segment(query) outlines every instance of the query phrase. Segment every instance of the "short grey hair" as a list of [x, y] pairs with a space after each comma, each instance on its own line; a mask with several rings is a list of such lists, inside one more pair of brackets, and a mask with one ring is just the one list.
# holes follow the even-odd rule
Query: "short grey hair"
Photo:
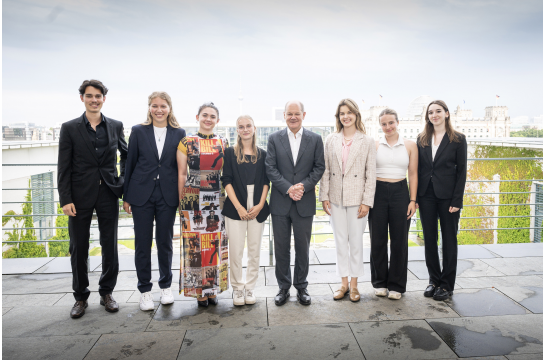
[[392, 109], [388, 108], [386, 108], [380, 113], [379, 117], [379, 121], [380, 123], [380, 118], [385, 115], [394, 115], [397, 122], [399, 122], [398, 115], [396, 111]]
[[287, 109], [287, 106], [292, 103], [297, 103], [299, 106], [301, 111], [304, 112], [304, 106], [302, 102], [296, 100], [294, 101], [288, 101], [285, 105], [284, 113]]

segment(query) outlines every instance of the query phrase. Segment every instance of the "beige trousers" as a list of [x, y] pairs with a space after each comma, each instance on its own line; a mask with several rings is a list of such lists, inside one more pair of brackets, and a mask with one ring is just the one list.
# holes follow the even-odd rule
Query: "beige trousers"
[[[260, 256], [261, 244], [264, 228], [264, 222], [260, 223], [255, 219], [248, 221], [235, 220], [225, 217], [226, 225], [226, 230], [229, 240], [229, 251], [230, 271], [231, 285], [236, 290], [253, 290], [258, 279]], [[246, 282], [244, 282], [242, 272], [242, 263], [245, 241], [247, 237], [248, 261], [246, 276]], [[247, 201], [247, 210], [253, 208], [254, 185], [247, 185], [248, 196]]]

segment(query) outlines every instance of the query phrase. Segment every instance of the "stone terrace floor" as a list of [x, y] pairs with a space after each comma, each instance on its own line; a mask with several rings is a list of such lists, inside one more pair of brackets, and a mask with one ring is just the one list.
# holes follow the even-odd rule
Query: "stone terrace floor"
[[[71, 291], [70, 263], [68, 258], [3, 259], [2, 308], [2, 354], [5, 359], [215, 359], [425, 359], [541, 359], [543, 351], [543, 244], [510, 244], [506, 245], [472, 245], [459, 247], [457, 286], [451, 301], [439, 302], [423, 297], [422, 293], [428, 282], [423, 247], [409, 247], [408, 292], [398, 301], [375, 297], [370, 282], [369, 263], [359, 286], [362, 298], [358, 304], [348, 300], [334, 301], [332, 295], [339, 281], [335, 274], [335, 252], [327, 249], [311, 251], [309, 282], [312, 306], [298, 305], [292, 288], [290, 301], [282, 307], [275, 306], [273, 298], [277, 290], [273, 264], [267, 253], [262, 254], [259, 282], [256, 291], [259, 300], [254, 306], [233, 307], [230, 292], [222, 293], [218, 307], [198, 308], [195, 300], [177, 296], [174, 305], [162, 306], [155, 286], [156, 310], [151, 312], [139, 311], [136, 275], [132, 257], [121, 257], [120, 262], [121, 270], [113, 297], [120, 303], [120, 312], [113, 314], [107, 313], [100, 305], [97, 291], [100, 272], [100, 258], [92, 258], [90, 280], [92, 293], [85, 316], [75, 321], [68, 316], [74, 301]], [[154, 281], [158, 276], [154, 262]], [[175, 285], [180, 276], [175, 272]]]

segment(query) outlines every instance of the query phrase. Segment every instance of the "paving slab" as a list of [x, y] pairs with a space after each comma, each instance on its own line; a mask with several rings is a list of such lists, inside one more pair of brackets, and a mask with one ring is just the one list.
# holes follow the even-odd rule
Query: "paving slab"
[[2, 315], [3, 315], [10, 311], [13, 307], [2, 307]]
[[543, 243], [519, 243], [517, 244], [491, 244], [479, 245], [487, 250], [492, 252], [500, 256], [505, 258], [522, 257], [543, 257]]
[[2, 259], [2, 275], [13, 274], [29, 274], [34, 272], [40, 268], [54, 259], [54, 258], [42, 258], [10, 258]]
[[430, 325], [455, 352], [460, 357], [504, 355], [515, 355], [527, 353], [532, 354], [543, 352], [543, 316], [539, 314], [528, 314], [526, 315], [512, 315], [488, 317], [456, 318], [427, 320]]
[[232, 358], [225, 355], [223, 358], [250, 359], [321, 359], [328, 358], [340, 360], [345, 359], [364, 359], [364, 358], [348, 324], [333, 324], [335, 325], [288, 326], [253, 328], [190, 330], [186, 333], [178, 359], [215, 359], [220, 358], [222, 354], [233, 354]]
[[453, 296], [445, 302], [461, 316], [469, 317], [470, 316], [490, 316], [526, 314], [527, 310], [500, 292], [494, 289], [462, 289], [454, 292]]
[[36, 311], [36, 307], [15, 307], [2, 317], [3, 338], [13, 338], [47, 336], [57, 336], [88, 335], [108, 333], [123, 333], [144, 331], [153, 317], [153, 312], [144, 312], [140, 310], [138, 304], [127, 304], [121, 307], [117, 313], [107, 313], [101, 305], [89, 305], [84, 316], [78, 319], [70, 319], [69, 310], [63, 307], [43, 307]]
[[[457, 271], [457, 278], [462, 277], [471, 277], [494, 276], [504, 276], [504, 274], [491, 266], [478, 259], [458, 259], [456, 273]], [[420, 279], [429, 279], [428, 270], [425, 261], [409, 261], [408, 266], [409, 270]]]
[[[72, 273], [71, 262], [70, 257], [57, 257], [40, 268], [33, 273]], [[97, 267], [102, 263], [102, 257], [92, 256], [90, 259], [90, 269], [92, 270]]]
[[184, 330], [179, 332], [170, 332], [152, 333], [148, 332], [123, 334], [106, 334], [102, 335], [85, 358], [86, 360], [123, 359], [127, 358], [148, 359], [152, 360], [161, 359], [175, 359], [179, 353], [185, 333]]
[[362, 351], [367, 360], [398, 359], [427, 359], [456, 358], [456, 355], [424, 320], [406, 320], [404, 321], [379, 321], [352, 323], [350, 325]]
[[61, 293], [59, 294], [36, 294], [14, 295], [2, 295], [2, 305], [7, 307], [22, 306], [32, 306], [36, 307], [47, 306], [52, 306], [65, 295]]
[[267, 308], [265, 299], [257, 299], [256, 304], [237, 307], [233, 305], [232, 301], [224, 301], [220, 300], [216, 306], [210, 305], [206, 308], [197, 306], [197, 301], [176, 301], [171, 305], [161, 305], [155, 314], [146, 331], [176, 331], [192, 329], [227, 328], [238, 328], [262, 326], [267, 326]]
[[312, 304], [308, 306], [300, 305], [294, 297], [290, 297], [289, 301], [283, 306], [275, 306], [273, 298], [267, 298], [269, 326], [275, 326], [305, 324], [322, 324], [364, 321], [420, 319], [429, 318], [458, 317], [460, 316], [443, 302], [437, 302], [430, 298], [425, 298], [421, 292], [404, 293], [402, 300], [391, 300], [387, 298], [380, 298], [370, 294], [362, 294], [359, 302], [353, 303], [346, 297], [342, 300], [335, 301], [331, 296], [312, 296]]
[[2, 357], [6, 359], [15, 360], [26, 360], [30, 359], [37, 360], [47, 360], [51, 359], [60, 360], [78, 360], [83, 359], [99, 338], [99, 335], [75, 335], [70, 337], [66, 336], [32, 337], [23, 339], [11, 338], [3, 338], [2, 345]]
[[506, 355], [506, 358], [509, 360], [543, 360], [543, 353], [538, 353], [534, 354], [530, 354], [512, 355]]
[[[17, 275], [2, 275], [2, 294], [22, 294], [45, 293], [64, 293], [72, 291], [72, 274], [66, 273], [60, 273], [56, 274], [39, 274]], [[98, 289], [98, 280], [101, 275], [90, 273], [89, 276], [90, 283], [96, 283]]]
[[534, 287], [530, 286], [520, 287], [507, 287], [501, 286], [496, 288], [498, 290], [504, 294], [517, 302], [529, 310], [534, 313], [543, 313], [543, 287]]
[[[112, 294], [113, 297], [120, 306], [127, 302], [134, 292], [135, 291], [114, 291]], [[72, 293], [67, 293], [54, 304], [54, 306], [72, 307], [75, 303], [75, 299]], [[95, 291], [90, 294], [88, 301], [88, 305], [100, 305], [100, 294]]]
[[524, 258], [505, 258], [483, 259], [482, 261], [495, 268], [500, 271], [506, 275], [516, 276], [519, 275], [543, 275], [543, 257], [526, 257]]
[[484, 277], [466, 278], [460, 277], [456, 279], [456, 283], [463, 288], [484, 288], [499, 287], [503, 286], [507, 287], [516, 286], [530, 286], [543, 287], [543, 278], [536, 275], [531, 275], [527, 276], [506, 276], [488, 277]]
[[496, 258], [496, 256], [485, 248], [481, 246], [477, 245], [458, 245], [458, 259], [489, 259]]

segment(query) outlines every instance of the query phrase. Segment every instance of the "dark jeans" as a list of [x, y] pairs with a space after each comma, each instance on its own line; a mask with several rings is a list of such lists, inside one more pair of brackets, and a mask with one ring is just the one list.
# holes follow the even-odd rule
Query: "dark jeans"
[[289, 212], [286, 216], [272, 215], [272, 219], [274, 238], [275, 261], [276, 260], [275, 272], [279, 287], [283, 289], [289, 289], [292, 284], [290, 261], [290, 249], [292, 225], [293, 225], [295, 256], [295, 263], [293, 283], [294, 287], [298, 289], [304, 289], [308, 286], [307, 278], [309, 267], [309, 250], [311, 234], [312, 230], [313, 216], [301, 217], [298, 213], [295, 202], [293, 200]]
[[88, 288], [89, 284], [87, 264], [89, 250], [90, 228], [93, 212], [96, 211], [100, 235], [100, 244], [102, 248], [102, 272], [99, 282], [99, 294], [102, 296], [112, 293], [117, 281], [117, 277], [119, 270], [117, 242], [118, 219], [119, 213], [119, 205], [118, 198], [104, 182], [99, 187], [97, 199], [92, 208], [84, 209], [76, 207], [76, 217], [69, 216], [68, 228], [70, 239], [70, 252], [73, 277], [73, 284], [74, 296], [77, 301], [84, 301], [88, 299], [90, 292]]
[[[433, 183], [431, 180], [424, 196], [419, 196], [419, 207], [425, 245], [425, 257], [429, 275], [430, 283], [445, 289], [448, 291], [453, 291], [455, 285], [457, 262], [457, 240], [458, 224], [460, 217], [460, 211], [450, 213], [449, 209], [452, 199], [440, 199], [436, 197], [433, 188]], [[441, 228], [443, 256], [443, 265], [441, 270], [438, 251], [438, 224], [437, 220], [438, 216]]]
[[[408, 259], [408, 236], [411, 219], [407, 220], [407, 212], [410, 199], [406, 179], [393, 183], [377, 181], [373, 208], [370, 209], [369, 218], [369, 224], [371, 243], [370, 265], [371, 271], [371, 280], [374, 288], [385, 288], [402, 293], [406, 291]], [[390, 264], [388, 268], [388, 228], [390, 237]]]
[[155, 188], [147, 202], [141, 206], [131, 206], [133, 217], [135, 237], [135, 264], [137, 272], [138, 282], [138, 288], [141, 293], [151, 291], [153, 285], [151, 282], [151, 252], [153, 233], [153, 225], [155, 220], [156, 226], [155, 233], [160, 275], [158, 283], [161, 289], [170, 288], [172, 281], [172, 270], [171, 270], [173, 251], [172, 241], [173, 237], [173, 228], [175, 220], [177, 207], [169, 206], [164, 199], [160, 187], [160, 182], [158, 179], [155, 184]]

